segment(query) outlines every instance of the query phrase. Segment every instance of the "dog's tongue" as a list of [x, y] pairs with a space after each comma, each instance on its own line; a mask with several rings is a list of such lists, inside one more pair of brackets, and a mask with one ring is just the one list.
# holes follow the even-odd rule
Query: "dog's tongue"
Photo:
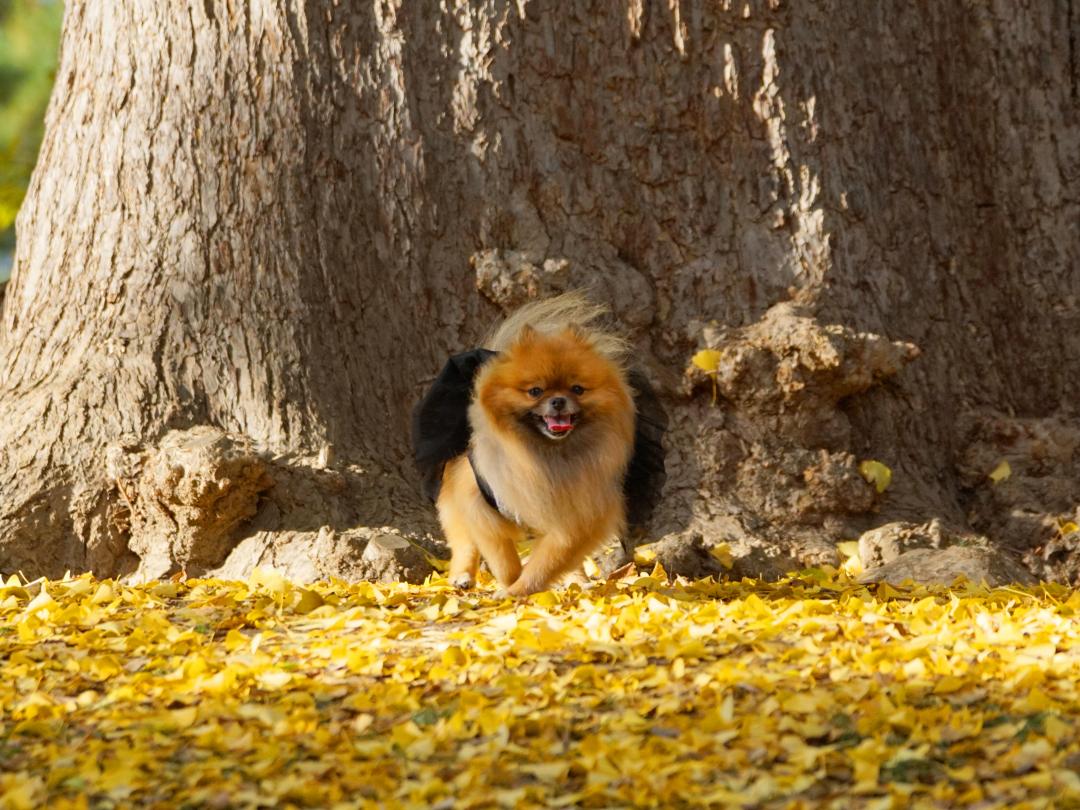
[[563, 433], [572, 430], [574, 426], [570, 415], [556, 415], [554, 416], [544, 416], [545, 423], [549, 430], [556, 433]]

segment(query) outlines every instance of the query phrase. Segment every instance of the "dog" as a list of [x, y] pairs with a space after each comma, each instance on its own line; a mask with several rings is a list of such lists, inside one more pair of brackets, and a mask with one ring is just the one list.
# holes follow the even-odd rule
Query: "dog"
[[[509, 596], [523, 596], [543, 590], [566, 573], [578, 569], [586, 556], [610, 539], [623, 536], [629, 523], [645, 523], [656, 503], [665, 478], [662, 438], [667, 417], [643, 374], [628, 368], [629, 346], [620, 336], [598, 324], [608, 312], [579, 293], [568, 293], [526, 305], [511, 315], [486, 341], [486, 348], [454, 356], [414, 412], [413, 434], [415, 455], [451, 551], [450, 582], [463, 589], [474, 585], [481, 557]], [[531, 534], [538, 541], [523, 567], [516, 544]]]

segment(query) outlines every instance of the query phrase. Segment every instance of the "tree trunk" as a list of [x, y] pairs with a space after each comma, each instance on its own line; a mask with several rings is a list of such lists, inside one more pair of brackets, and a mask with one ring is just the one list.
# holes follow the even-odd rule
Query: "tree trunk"
[[[434, 524], [408, 463], [408, 409], [449, 353], [472, 347], [499, 312], [536, 293], [589, 284], [629, 331], [671, 411], [668, 488], [651, 534], [782, 549], [807, 562], [835, 559], [834, 543], [889, 520], [942, 520], [1026, 549], [1053, 537], [1049, 520], [1076, 507], [1080, 264], [1080, 132], [1078, 112], [1080, 13], [1070, 0], [1012, 3], [686, 3], [451, 2], [438, 10], [421, 3], [163, 3], [68, 3], [61, 59], [38, 168], [18, 224], [18, 253], [0, 330], [0, 569], [56, 575], [67, 568], [155, 576], [177, 569], [240, 575], [259, 562], [276, 562], [297, 576], [321, 576], [343, 535], [389, 525], [422, 543]], [[893, 468], [893, 486], [880, 495], [858, 475], [857, 461], [873, 458]], [[715, 406], [709, 377], [688, 362], [704, 346], [722, 350]], [[984, 477], [1004, 457], [1014, 474], [995, 488]]]

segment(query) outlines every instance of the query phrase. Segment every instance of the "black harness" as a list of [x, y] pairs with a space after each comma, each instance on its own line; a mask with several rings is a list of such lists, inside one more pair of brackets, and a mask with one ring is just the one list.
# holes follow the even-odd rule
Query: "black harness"
[[472, 452], [469, 452], [467, 457], [479, 490], [487, 504], [504, 517], [516, 523], [500, 506], [490, 485], [480, 473], [478, 469]]

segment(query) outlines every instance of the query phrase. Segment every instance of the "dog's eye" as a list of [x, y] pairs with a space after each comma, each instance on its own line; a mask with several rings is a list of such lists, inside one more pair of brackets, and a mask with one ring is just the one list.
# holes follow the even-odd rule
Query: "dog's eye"
[[574, 385], [569, 389], [575, 396], [579, 396], [583, 394], [586, 390], [580, 385]]
[[539, 398], [543, 393], [543, 389], [539, 387], [535, 386], [529, 389], [525, 392], [531, 397], [535, 398]]

